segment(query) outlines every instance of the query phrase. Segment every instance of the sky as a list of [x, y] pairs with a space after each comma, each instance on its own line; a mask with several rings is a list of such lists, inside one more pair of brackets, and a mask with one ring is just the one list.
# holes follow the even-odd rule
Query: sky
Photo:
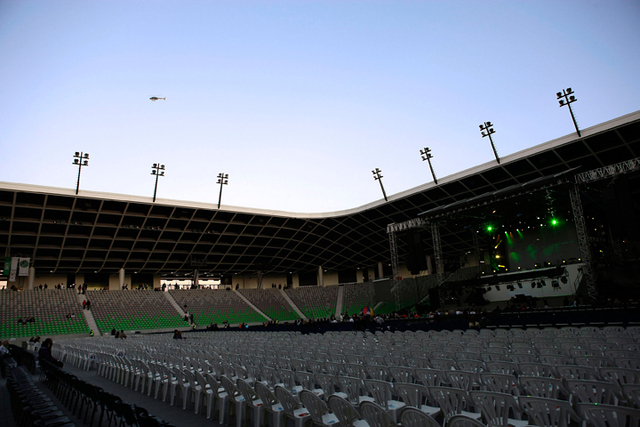
[[[158, 180], [157, 198], [218, 204], [217, 174], [230, 174], [222, 195], [222, 205], [304, 213], [331, 212], [354, 208], [382, 199], [381, 189], [371, 170], [380, 168], [388, 196], [433, 181], [427, 163], [421, 160], [420, 150], [429, 146], [433, 155], [432, 164], [439, 179], [494, 159], [489, 141], [481, 136], [477, 125], [490, 120], [495, 126], [494, 142], [501, 157], [575, 132], [568, 109], [559, 107], [555, 93], [571, 86], [578, 100], [572, 106], [581, 129], [640, 110], [640, 4], [637, 0], [433, 1], [304, 1], [180, 0], [90, 1], [0, 0], [0, 181], [75, 189], [78, 170], [72, 163], [75, 151], [90, 153], [89, 166], [82, 169], [80, 189], [152, 198], [155, 182], [150, 170], [153, 163], [165, 164], [165, 176]], [[153, 95], [167, 100], [150, 101]]]

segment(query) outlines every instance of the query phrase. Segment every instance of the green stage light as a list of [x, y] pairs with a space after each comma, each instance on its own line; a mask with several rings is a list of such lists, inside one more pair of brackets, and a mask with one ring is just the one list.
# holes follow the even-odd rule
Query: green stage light
[[486, 231], [489, 232], [493, 231], [493, 227], [491, 225], [487, 225], [489, 226], [486, 226]]
[[558, 225], [559, 223], [559, 222], [556, 218], [552, 218], [551, 221], [551, 225], [554, 226]]

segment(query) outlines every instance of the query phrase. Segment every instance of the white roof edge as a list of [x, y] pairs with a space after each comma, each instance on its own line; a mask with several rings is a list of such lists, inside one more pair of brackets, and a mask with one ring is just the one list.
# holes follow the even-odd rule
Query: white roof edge
[[[344, 216], [366, 211], [388, 203], [382, 199], [354, 208], [334, 212], [312, 213], [301, 213], [222, 205], [219, 210], [229, 212], [306, 219], [317, 219]], [[557, 147], [577, 139], [576, 132], [561, 137], [500, 158], [502, 165], [525, 158], [532, 154]], [[67, 196], [75, 197], [75, 190], [71, 189], [6, 182], [0, 182], [0, 189]], [[618, 126], [640, 120], [640, 110], [596, 125], [581, 131], [583, 139]], [[128, 202], [153, 204], [151, 197], [147, 197], [85, 190], [80, 190], [78, 197], [101, 199]], [[217, 210], [217, 204], [156, 198], [155, 205], [213, 210]], [[490, 161], [439, 179], [440, 185], [461, 179], [467, 176], [481, 172], [497, 166], [496, 161]], [[437, 186], [434, 182], [430, 182], [392, 195], [388, 197], [389, 202], [401, 199]]]

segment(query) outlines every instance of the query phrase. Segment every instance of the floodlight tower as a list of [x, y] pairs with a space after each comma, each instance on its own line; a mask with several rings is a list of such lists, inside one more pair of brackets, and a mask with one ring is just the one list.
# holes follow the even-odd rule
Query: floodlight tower
[[223, 185], [227, 185], [228, 183], [228, 179], [229, 175], [224, 173], [219, 173], [217, 177], [218, 179], [217, 184], [221, 185], [220, 186], [219, 198], [218, 205], [218, 209], [220, 209], [221, 204], [221, 200]]
[[493, 128], [493, 124], [490, 122], [484, 122], [483, 124], [479, 125], [480, 130], [483, 138], [488, 136], [496, 159], [498, 164], [500, 164], [500, 160], [491, 135], [495, 133], [494, 129]]
[[378, 167], [376, 169], [372, 171], [373, 176], [374, 180], [378, 180], [380, 185], [385, 201], [389, 201], [388, 200], [382, 181], [383, 176], [381, 175], [381, 171]]
[[162, 176], [163, 177], [165, 173], [165, 165], [157, 163], [152, 164], [152, 170], [151, 175], [155, 175], [155, 185], [154, 189], [153, 202], [157, 201], [156, 200], [157, 189], [158, 183], [158, 178]]
[[74, 156], [73, 165], [77, 165], [78, 167], [78, 174], [76, 190], [75, 194], [78, 195], [79, 189], [80, 178], [81, 170], [82, 166], [88, 166], [89, 153], [79, 152], [75, 152]]
[[557, 92], [557, 98], [560, 107], [564, 106], [568, 106], [575, 128], [579, 137], [581, 137], [581, 133], [578, 127], [571, 105], [571, 103], [577, 101], [576, 97], [573, 95], [574, 93], [571, 88], [567, 88], [562, 90], [562, 92]]
[[436, 176], [433, 168], [431, 162], [431, 158], [433, 158], [430, 148], [426, 147], [424, 149], [420, 150], [421, 157], [423, 161], [427, 160], [430, 168], [430, 169], [434, 182], [436, 185], [438, 184]]

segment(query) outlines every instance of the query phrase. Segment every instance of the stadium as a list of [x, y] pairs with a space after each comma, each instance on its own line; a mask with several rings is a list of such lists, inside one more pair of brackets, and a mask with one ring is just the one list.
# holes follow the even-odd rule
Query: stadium
[[[622, 387], [621, 375], [637, 378], [640, 367], [638, 345], [637, 283], [639, 246], [640, 111], [449, 176], [340, 213], [299, 214], [140, 197], [0, 182], [0, 240], [4, 248], [5, 264], [0, 301], [0, 338], [11, 340], [11, 361], [43, 374], [43, 380], [63, 403], [67, 392], [78, 397], [66, 419], [82, 423], [95, 416], [130, 425], [181, 425], [171, 417], [195, 416], [193, 423], [228, 422], [276, 425], [288, 421], [354, 425], [344, 410], [370, 423], [377, 418], [404, 425], [470, 425], [467, 416], [490, 423], [494, 418], [483, 399], [506, 398], [494, 375], [511, 378], [523, 393], [533, 393], [541, 377], [564, 378], [568, 394], [579, 397], [584, 384], [573, 384], [574, 375], [593, 376], [608, 394], [620, 396], [629, 406], [638, 405], [637, 394]], [[92, 380], [84, 389], [64, 376], [66, 371], [35, 357], [34, 336], [52, 336], [56, 341], [51, 353], [76, 375]], [[456, 424], [456, 411], [448, 408], [452, 390], [464, 393], [474, 410]], [[151, 410], [131, 416], [131, 406], [109, 406], [107, 395], [127, 397]], [[540, 401], [506, 402], [532, 419], [538, 416]], [[590, 420], [599, 415], [580, 402], [574, 420]], [[558, 393], [551, 395], [564, 412], [574, 410]], [[261, 409], [260, 397], [281, 410]], [[552, 351], [545, 346], [555, 339], [562, 343]], [[181, 348], [170, 338], [186, 338]], [[293, 409], [304, 403], [305, 416]], [[239, 396], [232, 406], [227, 396]], [[611, 397], [595, 403], [614, 403]]]

